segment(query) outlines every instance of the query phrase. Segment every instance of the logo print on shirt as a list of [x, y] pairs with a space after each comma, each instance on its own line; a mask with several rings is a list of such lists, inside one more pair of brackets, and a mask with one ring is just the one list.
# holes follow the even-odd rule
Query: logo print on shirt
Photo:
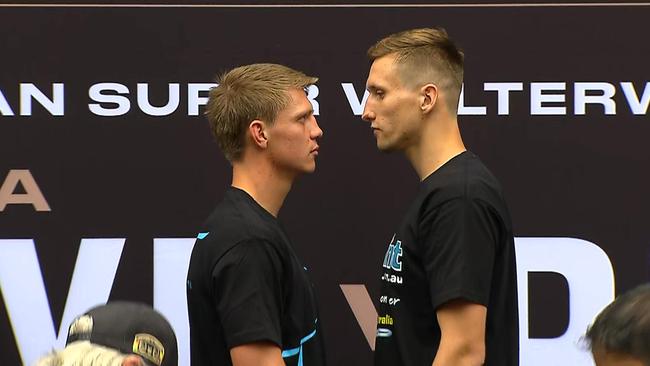
[[[294, 349], [283, 350], [281, 355], [283, 359], [284, 358], [294, 357], [294, 356], [298, 355], [298, 361], [297, 366], [304, 366], [303, 359], [303, 344], [308, 341], [316, 335], [317, 329], [314, 329], [310, 334], [306, 336], [301, 339], [299, 347], [293, 348]], [[315, 319], [314, 323], [318, 323], [318, 319]]]
[[376, 336], [379, 337], [388, 337], [392, 336], [392, 332], [390, 329], [386, 328], [377, 328]]
[[397, 240], [394, 245], [393, 243], [395, 240], [395, 235], [394, 235], [389, 246], [384, 258], [383, 267], [388, 269], [392, 269], [398, 272], [402, 270], [402, 263], [400, 259], [402, 255], [401, 241]]
[[386, 314], [386, 315], [378, 317], [378, 324], [381, 325], [392, 325], [394, 324], [394, 320], [393, 319], [390, 315]]

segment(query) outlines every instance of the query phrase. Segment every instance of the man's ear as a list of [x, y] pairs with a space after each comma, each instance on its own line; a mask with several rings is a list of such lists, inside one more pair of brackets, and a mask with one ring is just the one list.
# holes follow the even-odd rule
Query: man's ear
[[420, 91], [421, 93], [421, 100], [420, 107], [423, 113], [430, 113], [436, 105], [439, 93], [438, 87], [434, 84], [430, 83], [421, 87]]
[[254, 145], [260, 148], [265, 149], [268, 143], [267, 135], [268, 133], [266, 124], [260, 120], [253, 120], [249, 125], [248, 131]]

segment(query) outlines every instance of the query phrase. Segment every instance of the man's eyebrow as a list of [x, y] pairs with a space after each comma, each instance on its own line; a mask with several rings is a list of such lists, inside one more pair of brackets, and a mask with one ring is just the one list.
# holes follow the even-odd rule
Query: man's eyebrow
[[307, 117], [313, 114], [313, 107], [303, 112], [298, 113], [296, 114], [296, 118], [300, 118]]

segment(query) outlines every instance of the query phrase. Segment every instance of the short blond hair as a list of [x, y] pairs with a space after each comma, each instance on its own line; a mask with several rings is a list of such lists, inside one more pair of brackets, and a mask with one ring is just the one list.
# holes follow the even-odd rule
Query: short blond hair
[[77, 341], [69, 344], [62, 351], [55, 351], [37, 361], [33, 366], [121, 366], [127, 356], [114, 349], [108, 348], [94, 344], [88, 341]]
[[447, 32], [441, 28], [418, 28], [404, 31], [387, 36], [369, 48], [368, 55], [371, 61], [389, 55], [396, 55], [395, 62], [399, 65], [401, 79], [407, 86], [418, 87], [427, 83], [434, 83], [448, 95], [449, 107], [452, 112], [456, 114], [463, 78], [464, 54], [448, 36]]
[[247, 126], [254, 120], [258, 119], [270, 124], [274, 122], [278, 113], [290, 103], [290, 96], [287, 92], [292, 88], [305, 90], [311, 85], [317, 83], [318, 77], [308, 76], [301, 72], [282, 65], [265, 63], [237, 67], [221, 75], [217, 80], [218, 86], [210, 90], [206, 113], [213, 134], [226, 158], [232, 162], [240, 159], [243, 151], [245, 142], [244, 137]]

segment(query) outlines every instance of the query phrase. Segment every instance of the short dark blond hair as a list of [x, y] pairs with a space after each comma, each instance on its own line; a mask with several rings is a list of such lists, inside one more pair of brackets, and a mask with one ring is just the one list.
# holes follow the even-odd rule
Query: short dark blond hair
[[401, 79], [407, 86], [418, 87], [427, 83], [433, 83], [440, 87], [449, 96], [450, 110], [456, 114], [463, 78], [464, 54], [448, 36], [447, 32], [441, 28], [418, 28], [404, 31], [387, 36], [369, 48], [368, 55], [371, 61], [389, 55], [396, 55], [395, 62], [399, 65]]
[[301, 72], [282, 65], [265, 63], [237, 67], [221, 75], [217, 80], [218, 86], [210, 90], [209, 97], [205, 113], [209, 121], [213, 134], [226, 158], [232, 162], [241, 158], [245, 143], [245, 132], [251, 121], [258, 119], [272, 125], [280, 111], [290, 103], [289, 90], [293, 88], [306, 90], [309, 86], [317, 82], [318, 77], [308, 76]]

